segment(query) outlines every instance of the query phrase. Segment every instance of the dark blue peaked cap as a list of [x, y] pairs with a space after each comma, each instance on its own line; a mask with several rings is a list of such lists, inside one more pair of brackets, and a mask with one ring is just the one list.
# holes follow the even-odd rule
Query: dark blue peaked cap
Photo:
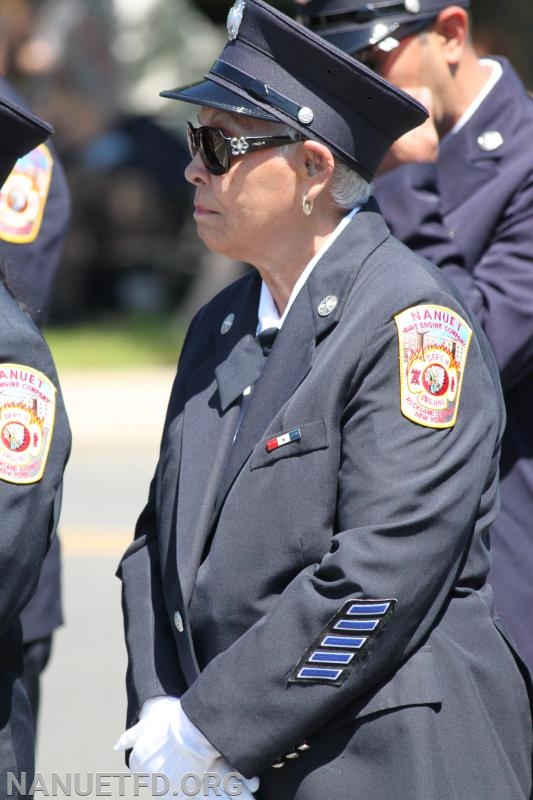
[[377, 0], [370, 2], [363, 0], [294, 0], [296, 17], [303, 24], [322, 36], [328, 41], [343, 50], [354, 55], [370, 45], [377, 44], [390, 36], [399, 40], [422, 29], [432, 22], [444, 8], [455, 4], [467, 9], [471, 6], [469, 0], [457, 0], [453, 2], [441, 0]]
[[52, 127], [42, 120], [28, 111], [20, 107], [0, 94], [0, 187], [4, 183], [14, 166], [18, 158], [29, 152], [47, 139], [53, 131]]
[[325, 143], [335, 155], [370, 181], [393, 141], [409, 130], [421, 124], [427, 117], [426, 108], [320, 37], [261, 0], [237, 0], [228, 15], [229, 41], [202, 82], [163, 92], [162, 96], [287, 124], [304, 135]]

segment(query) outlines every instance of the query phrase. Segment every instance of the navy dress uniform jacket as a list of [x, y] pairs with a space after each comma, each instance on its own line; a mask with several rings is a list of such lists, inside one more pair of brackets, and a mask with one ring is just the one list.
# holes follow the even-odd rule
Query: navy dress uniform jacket
[[477, 316], [494, 350], [501, 378], [507, 412], [507, 425], [502, 445], [501, 468], [501, 510], [491, 530], [493, 564], [489, 579], [495, 591], [496, 604], [531, 671], [533, 666], [533, 422], [530, 405], [533, 392], [533, 160], [530, 153], [533, 134], [533, 101], [508, 62], [500, 58], [504, 73], [480, 107], [459, 133], [443, 141], [437, 164], [412, 164], [393, 170], [376, 181], [375, 194], [392, 233], [414, 250], [438, 265], [454, 283]]
[[24, 684], [24, 670], [20, 614], [36, 588], [43, 559], [57, 525], [61, 502], [62, 477], [70, 450], [70, 430], [55, 368], [49, 349], [40, 332], [29, 317], [18, 305], [4, 285], [0, 284], [0, 368], [5, 364], [26, 365], [44, 374], [56, 388], [55, 420], [43, 476], [35, 483], [21, 484], [0, 479], [0, 729], [0, 764], [2, 768], [0, 788], [0, 799], [7, 796], [6, 774], [11, 771], [19, 781], [21, 772], [27, 772], [27, 785], [31, 785], [33, 768], [33, 720]]
[[[531, 786], [532, 732], [526, 685], [493, 616], [491, 589], [484, 583], [488, 568], [486, 529], [496, 514], [498, 456], [505, 417], [496, 368], [487, 342], [442, 273], [395, 241], [378, 212], [362, 209], [322, 257], [292, 306], [255, 386], [234, 443], [240, 400], [227, 387], [243, 344], [256, 332], [259, 276], [251, 272], [214, 298], [195, 318], [187, 336], [170, 401], [158, 466], [134, 539], [120, 563], [128, 652], [128, 726], [135, 722], [145, 699], [166, 693], [182, 697], [183, 710], [232, 765], [246, 775], [261, 774], [258, 796], [267, 800], [369, 797], [398, 799], [528, 797]], [[470, 345], [456, 425], [443, 431], [418, 425], [401, 414], [398, 338], [393, 317], [405, 309], [427, 303], [441, 305], [476, 329]], [[306, 678], [306, 670], [329, 650], [323, 638], [342, 634], [342, 625], [368, 631], [361, 646], [351, 639], [336, 648], [351, 657], [339, 680]], [[300, 438], [269, 450], [268, 441], [297, 428]], [[303, 745], [307, 750], [278, 770], [269, 765]], [[231, 313], [236, 318], [225, 335], [221, 326]], [[322, 299], [331, 299], [325, 314]]]

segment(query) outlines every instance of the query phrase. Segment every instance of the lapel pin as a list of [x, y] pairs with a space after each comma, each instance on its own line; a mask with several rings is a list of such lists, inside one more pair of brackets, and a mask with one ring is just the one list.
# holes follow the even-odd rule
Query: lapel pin
[[222, 323], [220, 330], [220, 334], [224, 335], [228, 333], [232, 327], [235, 319], [235, 313], [229, 313]]
[[334, 295], [329, 295], [323, 299], [320, 303], [318, 307], [318, 314], [322, 317], [328, 316], [336, 307], [338, 303], [338, 298]]
[[291, 442], [300, 440], [302, 438], [301, 431], [298, 427], [288, 432], [277, 437], [272, 438], [266, 442], [266, 449], [268, 453], [282, 446]]
[[502, 134], [498, 131], [486, 131], [478, 137], [477, 141], [478, 145], [483, 151], [490, 152], [495, 150], [502, 146], [504, 142]]

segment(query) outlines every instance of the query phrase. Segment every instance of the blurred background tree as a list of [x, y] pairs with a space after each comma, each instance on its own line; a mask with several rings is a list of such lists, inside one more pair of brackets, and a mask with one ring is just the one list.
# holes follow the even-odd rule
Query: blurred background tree
[[[191, 193], [182, 176], [188, 158], [182, 131], [192, 108], [160, 98], [158, 92], [196, 79], [206, 71], [226, 40], [225, 21], [232, 0], [0, 0], [0, 69], [17, 85], [33, 109], [55, 125], [55, 143], [66, 169], [73, 196], [73, 221], [57, 282], [51, 322], [71, 324], [112, 315], [145, 314], [160, 315], [180, 313], [186, 317], [241, 268], [207, 253], [197, 240], [191, 217]], [[533, 87], [533, 54], [529, 41], [533, 23], [532, 0], [508, 0], [503, 14], [501, 0], [472, 0], [475, 38], [480, 52], [505, 54], [517, 68], [527, 85]], [[272, 0], [272, 4], [291, 15], [293, 0]]]

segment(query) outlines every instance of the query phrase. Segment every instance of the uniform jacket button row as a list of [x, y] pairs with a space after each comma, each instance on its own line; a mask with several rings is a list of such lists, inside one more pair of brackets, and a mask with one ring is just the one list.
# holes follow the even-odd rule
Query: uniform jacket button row
[[287, 753], [283, 756], [278, 757], [272, 765], [273, 768], [278, 769], [284, 767], [287, 761], [293, 760], [299, 758], [300, 755], [310, 749], [310, 746], [307, 742], [303, 741], [293, 750]]

